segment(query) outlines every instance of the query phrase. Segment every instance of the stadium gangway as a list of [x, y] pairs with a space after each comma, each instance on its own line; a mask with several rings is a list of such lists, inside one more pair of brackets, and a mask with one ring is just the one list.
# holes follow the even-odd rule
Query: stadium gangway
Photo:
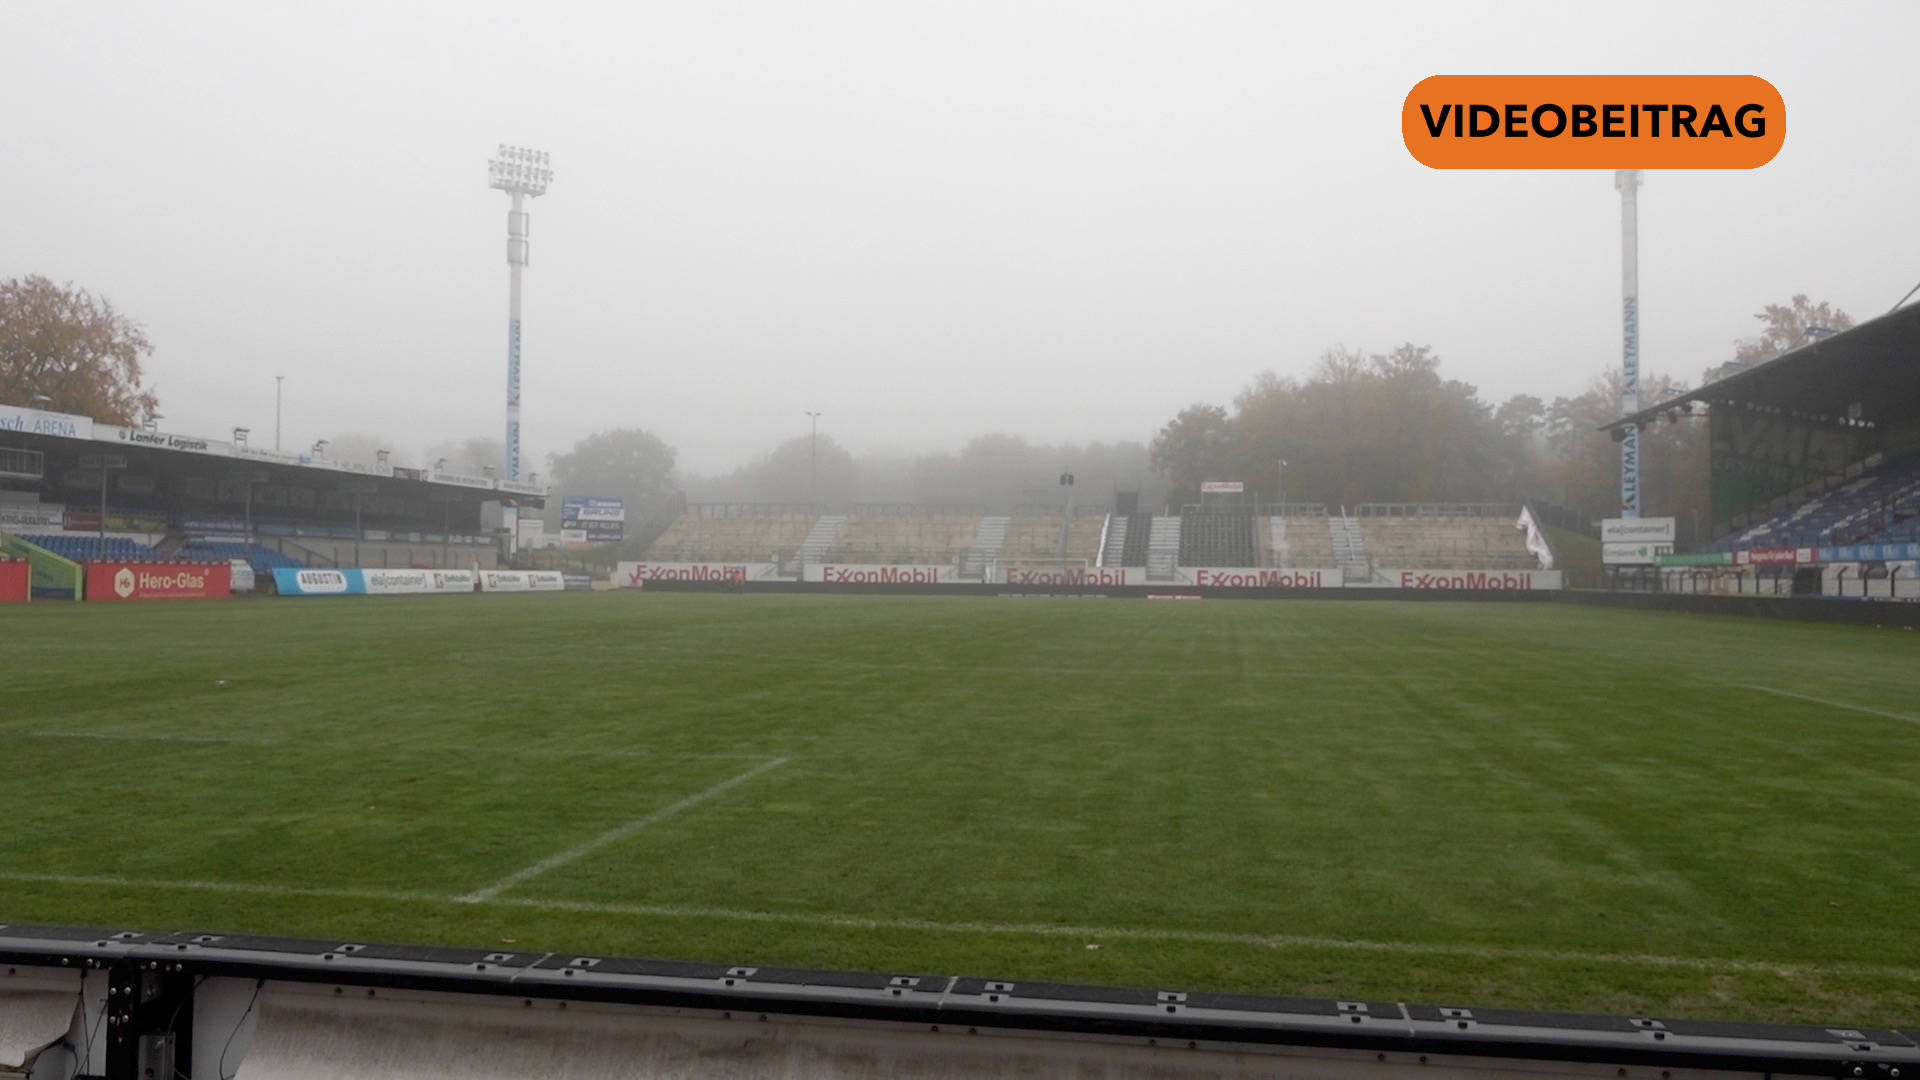
[[1401, 1076], [1704, 1076], [1920, 1077], [1920, 1043], [1901, 1030], [1765, 1024], [1091, 986], [924, 974], [820, 971], [570, 954], [40, 926], [0, 926], [0, 1073], [35, 1080], [356, 1076], [578, 1077], [675, 1076], [939, 1076], [1093, 1074], [1110, 1077]]

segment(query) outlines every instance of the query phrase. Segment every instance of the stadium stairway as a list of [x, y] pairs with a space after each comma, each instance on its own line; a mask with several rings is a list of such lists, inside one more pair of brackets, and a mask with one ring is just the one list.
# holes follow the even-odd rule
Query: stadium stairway
[[1372, 575], [1371, 561], [1367, 554], [1364, 539], [1358, 522], [1344, 514], [1326, 518], [1336, 563], [1348, 581], [1368, 581]]
[[1153, 515], [1142, 513], [1129, 516], [1123, 540], [1121, 561], [1119, 565], [1133, 567], [1146, 567]]
[[978, 576], [982, 574], [986, 565], [998, 558], [1005, 543], [1006, 534], [1012, 518], [1004, 515], [990, 515], [982, 518], [976, 528], [961, 570], [964, 576]]
[[799, 558], [802, 564], [817, 564], [824, 561], [826, 552], [847, 526], [848, 519], [847, 515], [822, 515], [814, 525], [802, 542], [799, 551]]
[[1172, 580], [1180, 551], [1181, 521], [1180, 516], [1154, 515], [1151, 520], [1148, 538], [1145, 563], [1149, 580]]
[[1129, 515], [1109, 515], [1106, 527], [1106, 541], [1098, 559], [1097, 566], [1122, 566]]

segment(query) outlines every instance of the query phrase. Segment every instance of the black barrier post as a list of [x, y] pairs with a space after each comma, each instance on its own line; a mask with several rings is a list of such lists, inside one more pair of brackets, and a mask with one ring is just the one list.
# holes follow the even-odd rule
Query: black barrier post
[[1845, 578], [1850, 567], [1842, 564], [1839, 569], [1836, 579], [1836, 596], [1844, 597], [1845, 593]]
[[1735, 573], [1736, 579], [1736, 595], [1744, 595], [1744, 579], [1746, 575], [1746, 568], [1741, 567], [1736, 569]]
[[1899, 564], [1893, 564], [1888, 566], [1889, 600], [1898, 600], [1897, 578], [1901, 568]]

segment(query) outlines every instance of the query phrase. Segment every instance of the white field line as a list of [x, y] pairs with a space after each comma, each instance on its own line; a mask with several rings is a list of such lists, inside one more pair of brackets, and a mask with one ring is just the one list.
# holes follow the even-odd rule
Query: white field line
[[1737, 684], [1746, 689], [1777, 696], [1795, 699], [1834, 708], [1866, 714], [1920, 725], [1920, 717], [1913, 716], [1840, 701], [1752, 684]]
[[274, 740], [257, 737], [206, 736], [169, 733], [62, 731], [28, 731], [17, 733], [26, 738], [63, 738], [117, 741], [143, 741], [232, 744], [269, 745]]
[[1099, 927], [1034, 923], [952, 922], [907, 918], [884, 918], [826, 913], [785, 913], [684, 905], [629, 904], [522, 897], [495, 897], [479, 901], [415, 891], [306, 887], [196, 880], [173, 881], [104, 876], [47, 874], [0, 871], [0, 882], [354, 900], [435, 905], [457, 903], [531, 910], [659, 918], [705, 919], [856, 930], [974, 935], [1058, 937], [1093, 942], [1126, 940], [1285, 949], [1309, 949], [1394, 955], [1578, 963], [1602, 963], [1719, 972], [1748, 972], [1786, 976], [1834, 973], [1920, 981], [1920, 968], [1852, 963], [1827, 964], [1479, 945], [1362, 940], [1302, 935], [1264, 934], [1130, 927]]
[[530, 865], [482, 888], [457, 898], [466, 902], [482, 902], [492, 900], [505, 891], [635, 834], [657, 823], [722, 794], [758, 776], [788, 763], [788, 757], [777, 757], [656, 811], [607, 831], [592, 839]]

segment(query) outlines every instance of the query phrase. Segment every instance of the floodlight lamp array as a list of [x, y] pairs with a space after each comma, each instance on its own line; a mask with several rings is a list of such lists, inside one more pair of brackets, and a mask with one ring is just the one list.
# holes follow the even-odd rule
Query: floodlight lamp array
[[554, 175], [550, 167], [550, 153], [502, 144], [489, 163], [490, 186], [501, 190], [535, 196], [544, 194]]

